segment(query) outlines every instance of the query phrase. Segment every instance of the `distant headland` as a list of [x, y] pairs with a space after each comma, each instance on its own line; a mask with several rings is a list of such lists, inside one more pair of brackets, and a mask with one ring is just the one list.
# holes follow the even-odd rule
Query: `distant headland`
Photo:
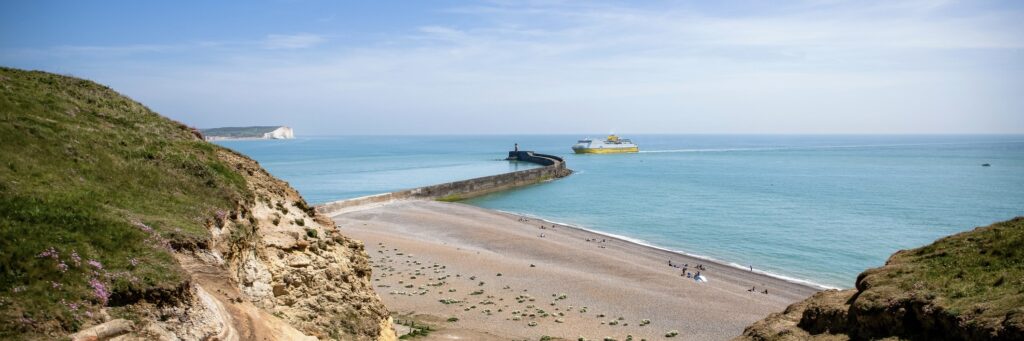
[[285, 126], [251, 126], [247, 127], [224, 127], [204, 129], [199, 130], [207, 141], [242, 139], [294, 139], [294, 132], [292, 128]]

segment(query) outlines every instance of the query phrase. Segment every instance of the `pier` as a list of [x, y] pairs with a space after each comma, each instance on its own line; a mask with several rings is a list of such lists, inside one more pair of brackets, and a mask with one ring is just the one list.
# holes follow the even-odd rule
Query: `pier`
[[409, 200], [418, 199], [425, 200], [458, 201], [493, 193], [535, 184], [545, 181], [561, 178], [571, 174], [572, 170], [566, 167], [565, 160], [558, 156], [536, 153], [532, 151], [520, 151], [517, 146], [516, 150], [510, 151], [506, 160], [535, 163], [543, 167], [439, 184], [392, 192], [336, 201], [319, 205], [315, 208], [320, 212], [330, 216], [341, 213], [351, 208], [364, 205], [383, 203], [400, 200]]

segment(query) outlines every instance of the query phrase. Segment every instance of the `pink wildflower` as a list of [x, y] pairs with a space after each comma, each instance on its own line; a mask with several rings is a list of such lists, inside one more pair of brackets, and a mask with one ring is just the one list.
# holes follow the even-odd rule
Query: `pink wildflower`
[[58, 269], [63, 273], [67, 271], [68, 270], [68, 266], [62, 261], [58, 264]]
[[36, 257], [42, 258], [46, 258], [49, 257], [55, 259], [59, 259], [59, 253], [60, 252], [56, 251], [54, 247], [51, 247], [47, 250], [45, 250]]
[[89, 281], [89, 285], [93, 288], [93, 292], [96, 297], [100, 299], [100, 303], [105, 306], [107, 304], [109, 297], [109, 292], [105, 286], [102, 282], [95, 278], [91, 278]]
[[62, 284], [57, 282], [51, 281], [51, 284], [52, 288], [57, 289], [58, 289], [62, 287]]
[[132, 267], [136, 267], [138, 265], [139, 261], [135, 258], [131, 258], [130, 260], [129, 258], [129, 263], [130, 263]]
[[99, 270], [101, 270], [103, 269], [103, 265], [98, 261], [90, 259], [87, 263], [92, 266]]

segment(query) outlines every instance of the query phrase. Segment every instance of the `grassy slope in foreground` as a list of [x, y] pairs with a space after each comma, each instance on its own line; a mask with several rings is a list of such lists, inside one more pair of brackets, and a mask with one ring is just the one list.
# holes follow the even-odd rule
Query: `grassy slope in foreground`
[[782, 313], [773, 314], [749, 327], [740, 339], [757, 340], [791, 340], [810, 339], [831, 340], [891, 338], [921, 340], [1024, 340], [1024, 216], [943, 238], [928, 246], [895, 253], [883, 267], [867, 270], [858, 277], [855, 289], [840, 291], [833, 290], [819, 293], [804, 301], [790, 306]]
[[62, 334], [95, 320], [98, 309], [106, 304], [117, 307], [142, 298], [174, 297], [166, 293], [181, 289], [187, 277], [172, 257], [168, 244], [184, 245], [202, 243], [209, 237], [203, 221], [235, 207], [235, 203], [250, 197], [244, 179], [216, 158], [216, 146], [203, 142], [186, 126], [169, 120], [103, 86], [89, 81], [45, 73], [0, 68], [0, 339], [29, 335]]

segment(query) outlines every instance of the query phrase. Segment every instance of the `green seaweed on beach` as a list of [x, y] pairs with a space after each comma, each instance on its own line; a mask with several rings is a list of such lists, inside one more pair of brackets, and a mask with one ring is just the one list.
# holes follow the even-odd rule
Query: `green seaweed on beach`
[[461, 201], [466, 199], [457, 194], [452, 194], [443, 197], [437, 198], [436, 201], [449, 202], [456, 202]]

